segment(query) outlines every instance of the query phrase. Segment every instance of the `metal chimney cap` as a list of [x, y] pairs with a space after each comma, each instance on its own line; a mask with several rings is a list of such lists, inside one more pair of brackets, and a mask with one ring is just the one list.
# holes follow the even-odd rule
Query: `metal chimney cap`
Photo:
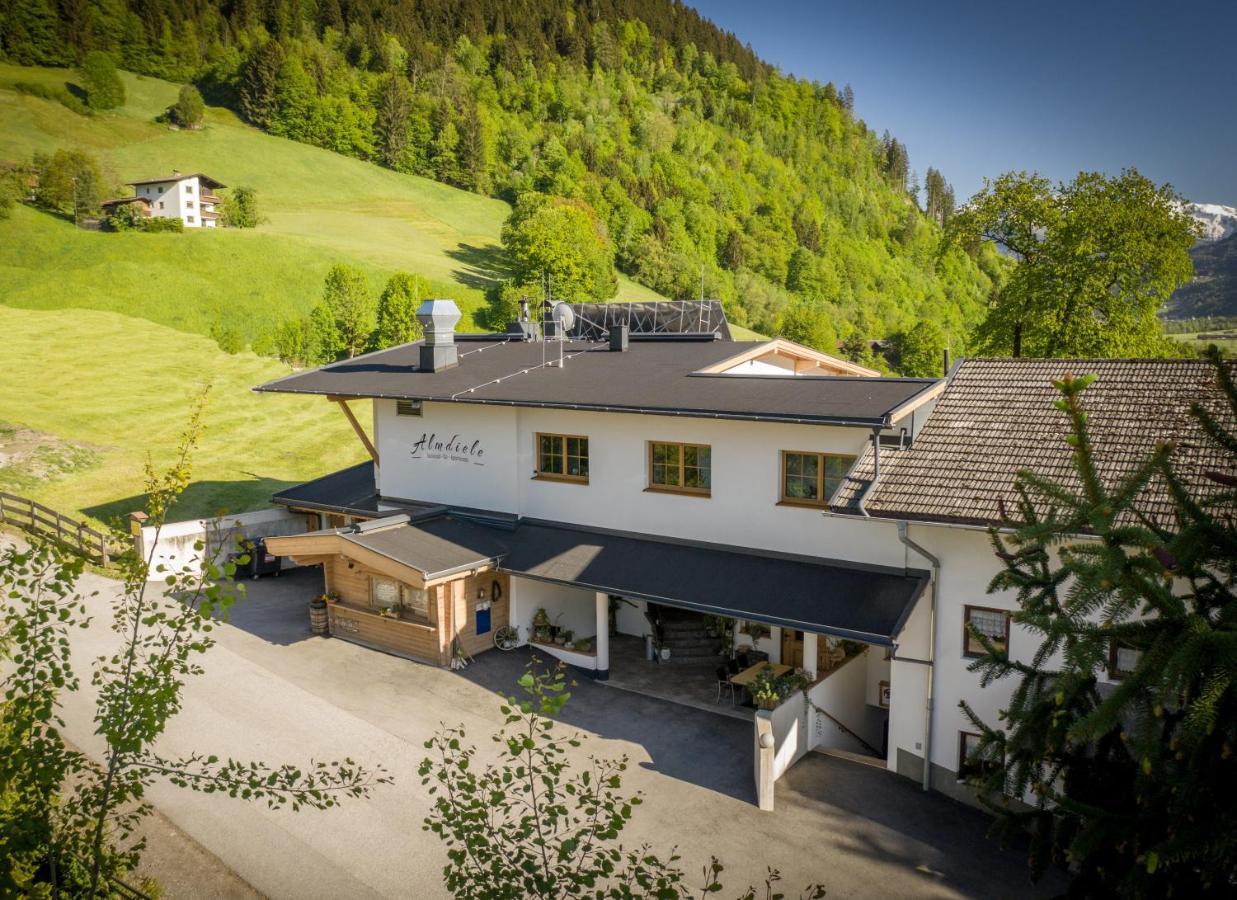
[[424, 300], [417, 310], [416, 317], [422, 326], [428, 341], [432, 340], [431, 336], [445, 337], [451, 339], [456, 325], [461, 318], [461, 314], [455, 302], [448, 299]]

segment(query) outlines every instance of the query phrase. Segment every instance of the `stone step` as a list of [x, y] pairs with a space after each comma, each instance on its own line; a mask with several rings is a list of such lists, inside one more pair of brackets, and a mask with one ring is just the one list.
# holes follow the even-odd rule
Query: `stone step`
[[669, 644], [665, 645], [671, 652], [671, 658], [690, 658], [697, 659], [713, 657], [720, 659], [720, 654], [718, 648], [713, 647], [699, 646], [679, 647]]
[[721, 642], [715, 639], [706, 637], [702, 638], [683, 638], [667, 636], [662, 645], [672, 647], [693, 648], [697, 647], [710, 649], [713, 652], [720, 652]]

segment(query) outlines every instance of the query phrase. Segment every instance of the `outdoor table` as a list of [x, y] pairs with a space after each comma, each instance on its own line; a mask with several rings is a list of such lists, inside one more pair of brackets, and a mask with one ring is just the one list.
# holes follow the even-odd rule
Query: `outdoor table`
[[729, 682], [746, 689], [758, 676], [765, 669], [771, 670], [772, 676], [776, 678], [789, 672], [792, 667], [788, 665], [765, 662], [759, 662], [730, 677]]

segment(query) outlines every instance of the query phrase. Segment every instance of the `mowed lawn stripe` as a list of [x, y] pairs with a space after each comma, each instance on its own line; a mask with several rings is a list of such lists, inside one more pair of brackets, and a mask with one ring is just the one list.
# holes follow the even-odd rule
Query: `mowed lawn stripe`
[[[0, 419], [100, 448], [100, 463], [33, 488], [34, 498], [65, 513], [83, 512], [98, 522], [137, 508], [146, 458], [159, 467], [170, 462], [194, 401], [208, 383], [211, 388], [205, 431], [193, 464], [193, 483], [174, 517], [186, 518], [267, 506], [271, 491], [360, 461], [365, 454], [340, 412], [322, 399], [253, 394], [250, 387], [289, 372], [286, 366], [248, 353], [230, 356], [219, 351], [212, 340], [113, 313], [86, 310], [34, 311], [0, 307], [0, 333], [5, 334], [5, 364], [0, 367]], [[357, 403], [357, 413], [363, 422], [370, 420], [367, 404]]]

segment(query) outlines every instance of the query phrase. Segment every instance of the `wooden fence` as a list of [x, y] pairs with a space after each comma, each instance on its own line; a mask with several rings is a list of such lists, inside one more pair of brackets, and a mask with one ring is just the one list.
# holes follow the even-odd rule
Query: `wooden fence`
[[109, 536], [80, 521], [73, 519], [30, 499], [0, 491], [0, 523], [11, 524], [37, 535], [52, 539], [82, 555], [107, 565], [120, 550]]

